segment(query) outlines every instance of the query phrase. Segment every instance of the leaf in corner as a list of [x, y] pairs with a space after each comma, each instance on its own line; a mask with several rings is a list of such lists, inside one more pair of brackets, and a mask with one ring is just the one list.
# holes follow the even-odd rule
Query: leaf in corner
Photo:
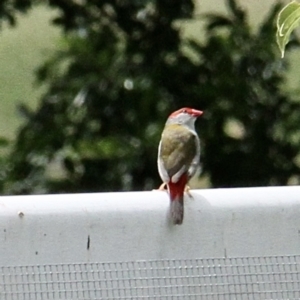
[[277, 31], [276, 35], [277, 43], [281, 52], [281, 57], [283, 58], [284, 57], [285, 47], [289, 40], [291, 34], [294, 29], [298, 26], [300, 19], [300, 3], [293, 1], [286, 5], [279, 13], [277, 19]]

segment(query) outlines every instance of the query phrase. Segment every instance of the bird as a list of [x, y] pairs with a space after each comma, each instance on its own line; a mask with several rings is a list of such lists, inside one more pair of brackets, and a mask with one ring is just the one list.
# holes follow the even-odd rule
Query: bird
[[159, 189], [162, 190], [167, 186], [170, 199], [170, 214], [171, 220], [174, 225], [179, 225], [183, 223], [184, 209], [184, 193], [189, 191], [187, 184], [190, 178], [194, 175], [198, 168], [200, 157], [200, 141], [195, 129], [195, 122], [197, 118], [203, 114], [203, 111], [187, 107], [184, 107], [170, 114], [166, 122], [159, 142], [157, 163], [158, 167], [158, 172], [163, 182]]

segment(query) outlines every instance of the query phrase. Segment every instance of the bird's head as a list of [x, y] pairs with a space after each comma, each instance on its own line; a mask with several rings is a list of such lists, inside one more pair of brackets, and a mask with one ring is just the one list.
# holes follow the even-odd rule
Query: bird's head
[[194, 126], [195, 120], [204, 113], [202, 111], [191, 108], [184, 107], [186, 108], [182, 108], [170, 114], [170, 115], [167, 121], [167, 124], [182, 124], [190, 127]]

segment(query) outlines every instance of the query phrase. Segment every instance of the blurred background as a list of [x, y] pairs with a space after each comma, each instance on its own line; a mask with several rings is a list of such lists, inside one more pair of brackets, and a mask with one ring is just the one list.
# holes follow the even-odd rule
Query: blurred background
[[78, 1], [52, 0], [42, 5], [37, 0], [3, 0], [0, 4], [0, 185], [0, 194], [24, 194], [107, 191], [148, 190], [158, 187], [160, 183], [156, 165], [157, 148], [165, 121], [170, 112], [184, 106], [191, 106], [206, 112], [197, 122], [197, 130], [201, 139], [202, 150], [200, 175], [193, 179], [192, 187], [228, 187], [285, 185], [300, 184], [300, 103], [298, 70], [300, 59], [298, 38], [294, 36], [288, 45], [285, 58], [281, 60], [275, 37], [275, 21], [278, 11], [284, 2], [269, 0], [236, 1], [232, 0], [198, 1], [182, 0]]

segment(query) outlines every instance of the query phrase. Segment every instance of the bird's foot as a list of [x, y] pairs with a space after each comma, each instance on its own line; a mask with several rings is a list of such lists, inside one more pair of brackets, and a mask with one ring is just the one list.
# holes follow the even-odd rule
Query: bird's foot
[[190, 187], [187, 185], [186, 184], [184, 191], [191, 199], [195, 199], [194, 198], [190, 192]]
[[158, 189], [159, 190], [163, 191], [166, 190], [166, 186], [167, 184], [165, 182], [161, 184]]
[[166, 191], [167, 190], [166, 186], [167, 184], [166, 183], [162, 183], [159, 187], [158, 189], [153, 189], [153, 191]]

